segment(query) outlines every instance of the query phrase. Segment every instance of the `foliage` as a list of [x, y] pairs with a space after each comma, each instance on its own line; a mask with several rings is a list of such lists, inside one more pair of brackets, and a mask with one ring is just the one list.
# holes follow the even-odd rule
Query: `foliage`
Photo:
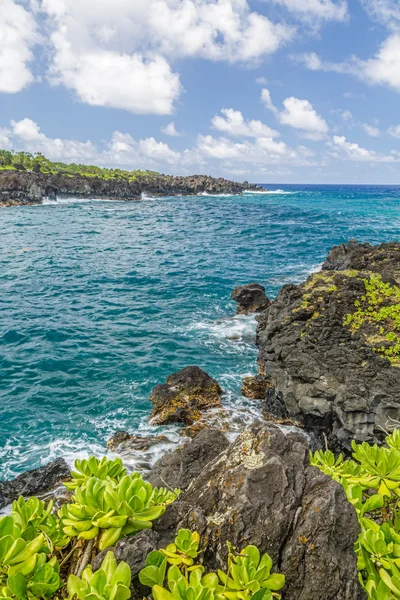
[[148, 555], [145, 568], [139, 573], [139, 579], [142, 584], [152, 588], [152, 593], [154, 600], [251, 600], [270, 600], [274, 597], [280, 597], [276, 592], [284, 586], [285, 580], [284, 575], [271, 573], [272, 560], [267, 553], [262, 558], [258, 549], [254, 546], [247, 546], [238, 555], [232, 546], [228, 545], [229, 552], [227, 572], [220, 570], [216, 573], [204, 574], [204, 567], [194, 562], [200, 553], [199, 548], [200, 538], [199, 534], [182, 528], [178, 533], [173, 544], [159, 551], [152, 552]]
[[354, 333], [359, 332], [365, 335], [367, 341], [379, 355], [388, 358], [391, 364], [400, 365], [400, 290], [398, 286], [383, 282], [380, 275], [372, 275], [367, 279], [363, 279], [365, 287], [365, 293], [360, 300], [356, 300], [355, 305], [356, 311], [345, 316], [344, 323]]
[[67, 587], [70, 600], [76, 598], [80, 600], [128, 600], [131, 595], [130, 589], [131, 575], [130, 567], [125, 562], [121, 562], [117, 565], [113, 552], [108, 552], [105, 557], [99, 570], [93, 573], [91, 565], [84, 570], [81, 578], [74, 575], [69, 575]]
[[0, 170], [37, 171], [49, 174], [61, 174], [67, 176], [97, 177], [106, 180], [115, 178], [124, 179], [131, 182], [140, 179], [147, 181], [153, 180], [159, 176], [158, 172], [136, 170], [132, 171], [103, 168], [91, 165], [77, 164], [74, 163], [68, 164], [60, 162], [53, 162], [48, 159], [40, 152], [33, 154], [26, 152], [16, 152], [0, 149]]
[[71, 471], [71, 481], [63, 483], [68, 490], [73, 490], [80, 486], [84, 485], [91, 476], [101, 480], [112, 479], [118, 481], [126, 475], [126, 470], [123, 466], [122, 460], [119, 457], [111, 461], [104, 457], [101, 460], [93, 456], [86, 460], [87, 459], [81, 460], [77, 459], [74, 464], [75, 470]]
[[352, 443], [353, 460], [343, 460], [342, 454], [336, 459], [331, 451], [320, 451], [311, 456], [311, 463], [340, 483], [344, 488], [348, 499], [356, 510], [361, 527], [361, 532], [355, 546], [357, 556], [360, 581], [372, 600], [400, 600], [400, 512], [399, 508], [400, 488], [400, 430], [396, 430], [386, 438], [387, 447], [371, 446], [365, 442], [361, 444]]
[[121, 473], [119, 470], [116, 479], [100, 479], [96, 477], [91, 477], [84, 479], [82, 484], [76, 488], [72, 503], [64, 505], [59, 512], [62, 523], [64, 533], [69, 536], [88, 540], [95, 539], [100, 533], [99, 549], [103, 550], [113, 545], [122, 537], [134, 534], [143, 529], [152, 528], [152, 522], [163, 514], [167, 505], [176, 499], [177, 494], [164, 489], [153, 489], [150, 483], [144, 481], [141, 475], [137, 473], [120, 477]]
[[[64, 485], [70, 490], [74, 490], [73, 502], [65, 504], [55, 514], [53, 501], [46, 504], [34, 496], [26, 501], [21, 497], [13, 503], [11, 514], [0, 518], [0, 599], [22, 600], [45, 599], [52, 597], [62, 585], [59, 568], [75, 556], [77, 560], [74, 567], [76, 574], [83, 571], [82, 578], [72, 575], [68, 582], [68, 590], [71, 595], [89, 599], [124, 600], [129, 599], [130, 569], [122, 562], [118, 568], [112, 555], [107, 555], [100, 570], [94, 575], [89, 567], [85, 568], [96, 540], [96, 551], [108, 548], [124, 535], [131, 535], [142, 529], [152, 527], [152, 521], [162, 515], [167, 505], [178, 497], [180, 490], [171, 491], [164, 488], [154, 488], [137, 473], [127, 475], [120, 459], [110, 460], [91, 457], [87, 460], [76, 460], [71, 480]], [[92, 546], [85, 546], [86, 542], [80, 540], [93, 540]], [[61, 551], [68, 546], [65, 557]]]
[[43, 533], [39, 533], [33, 521], [29, 521], [27, 528], [23, 525], [20, 515], [13, 510], [11, 515], [0, 518], [0, 598], [15, 598], [22, 600], [29, 598], [49, 598], [60, 588], [61, 584], [59, 573], [59, 565], [56, 558], [48, 559], [51, 550], [48, 537]]

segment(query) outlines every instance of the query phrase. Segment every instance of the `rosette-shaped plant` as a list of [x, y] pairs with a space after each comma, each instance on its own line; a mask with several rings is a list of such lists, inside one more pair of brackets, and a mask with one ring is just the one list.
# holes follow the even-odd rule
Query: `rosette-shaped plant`
[[241, 551], [239, 555], [230, 554], [227, 574], [220, 570], [218, 571], [218, 575], [222, 583], [218, 590], [227, 600], [247, 600], [251, 598], [259, 600], [269, 600], [274, 596], [273, 592], [280, 590], [284, 585], [285, 581], [284, 575], [275, 573], [271, 573], [272, 567], [272, 559], [267, 553], [261, 557], [257, 547], [250, 545]]
[[60, 588], [59, 566], [55, 558], [47, 562], [49, 548], [44, 534], [40, 533], [32, 538], [33, 529], [29, 526], [25, 531], [15, 514], [0, 518], [0, 595], [4, 598], [15, 598], [22, 600], [31, 597], [49, 598]]
[[50, 550], [54, 549], [59, 550], [66, 546], [70, 540], [62, 531], [60, 526], [60, 522], [57, 515], [53, 514], [54, 502], [51, 500], [47, 505], [36, 497], [32, 497], [26, 500], [22, 497], [13, 502], [12, 509], [12, 514], [16, 522], [20, 524], [22, 532], [24, 530], [24, 539], [32, 539], [40, 532], [45, 534], [46, 540], [49, 544]]
[[100, 569], [93, 573], [91, 565], [84, 570], [81, 578], [74, 575], [69, 575], [67, 587], [70, 599], [87, 600], [128, 600], [131, 595], [130, 589], [131, 575], [131, 571], [128, 565], [122, 561], [118, 565], [112, 552], [108, 552], [102, 563]]
[[100, 480], [94, 477], [87, 480], [84, 486], [76, 489], [73, 503], [64, 505], [59, 513], [61, 518], [65, 535], [89, 540], [94, 538], [102, 531], [99, 542], [99, 549], [103, 550], [113, 545], [122, 537], [136, 533], [141, 530], [152, 527], [152, 521], [160, 517], [165, 511], [165, 504], [154, 504], [155, 491], [150, 483], [144, 482], [141, 474], [135, 473], [124, 477], [118, 482], [111, 480]]
[[64, 485], [68, 490], [75, 490], [76, 488], [85, 484], [89, 478], [94, 477], [101, 480], [112, 479], [119, 482], [126, 474], [126, 470], [123, 466], [122, 460], [119, 457], [111, 461], [104, 456], [101, 460], [93, 456], [88, 459], [81, 460], [77, 459], [74, 464], [75, 470], [71, 471], [71, 481], [65, 482]]

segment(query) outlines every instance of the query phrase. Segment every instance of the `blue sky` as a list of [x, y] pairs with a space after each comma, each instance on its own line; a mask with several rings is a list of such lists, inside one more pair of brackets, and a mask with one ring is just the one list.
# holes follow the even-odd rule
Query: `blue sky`
[[400, 183], [400, 0], [112, 0], [0, 0], [0, 147], [44, 152], [50, 159], [131, 168], [147, 168], [174, 174], [204, 173], [242, 180], [277, 183]]

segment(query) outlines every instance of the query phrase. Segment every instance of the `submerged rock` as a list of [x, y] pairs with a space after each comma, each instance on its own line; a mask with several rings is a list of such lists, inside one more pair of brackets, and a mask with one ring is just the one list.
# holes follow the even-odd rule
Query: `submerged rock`
[[250, 376], [243, 379], [241, 392], [243, 396], [252, 399], [257, 400], [261, 400], [265, 399], [268, 390], [273, 387], [273, 383], [270, 378], [261, 374], [254, 376]]
[[189, 485], [215, 457], [219, 455], [229, 444], [228, 440], [220, 431], [213, 429], [206, 429], [197, 434], [193, 439], [188, 441], [180, 448], [163, 456], [160, 460], [155, 463], [150, 474], [147, 479], [154, 486], [161, 487], [179, 488], [184, 491]]
[[70, 476], [70, 469], [64, 459], [59, 458], [42, 467], [29, 471], [23, 473], [12, 480], [6, 481], [0, 481], [0, 509], [16, 500], [20, 496], [29, 497], [43, 494], [54, 489], [59, 484]]
[[[185, 492], [154, 525], [153, 531], [142, 531], [136, 536], [120, 540], [114, 549], [117, 559], [127, 561], [135, 577], [140, 570], [149, 551], [171, 544], [179, 527], [187, 527], [200, 533], [202, 537], [203, 562], [207, 569], [212, 570], [226, 565], [228, 541], [240, 549], [251, 543], [259, 547], [261, 553], [268, 552], [273, 558], [275, 570], [286, 574], [286, 583], [283, 597], [288, 600], [356, 600], [361, 597], [357, 577], [356, 555], [353, 548], [359, 532], [359, 525], [353, 506], [347, 501], [343, 488], [317, 469], [309, 465], [309, 449], [305, 436], [292, 432], [285, 433], [276, 426], [256, 422], [213, 460], [204, 465], [198, 477], [194, 479]], [[198, 445], [202, 442], [208, 447], [211, 439], [198, 437]], [[96, 565], [100, 564], [102, 555], [96, 558]], [[134, 576], [133, 583], [135, 588], [137, 580]]]
[[221, 407], [221, 396], [223, 391], [217, 382], [205, 372], [197, 366], [189, 366], [173, 374], [168, 377], [165, 384], [160, 384], [154, 387], [149, 399], [153, 405], [153, 410], [150, 417], [151, 424], [158, 424], [181, 423], [185, 425], [191, 425], [201, 419], [202, 412], [212, 408]]
[[265, 288], [261, 285], [256, 283], [252, 283], [236, 287], [231, 294], [231, 299], [238, 303], [237, 310], [237, 314], [251, 314], [265, 310], [271, 303], [265, 292]]
[[131, 451], [144, 452], [148, 451], [151, 447], [159, 444], [170, 443], [170, 439], [165, 436], [147, 436], [132, 435], [125, 431], [118, 431], [107, 441], [107, 449], [118, 452], [129, 452]]
[[366, 285], [385, 286], [382, 293], [374, 290], [370, 295], [370, 302], [378, 301], [372, 312], [386, 306], [395, 311], [400, 303], [400, 244], [393, 243], [374, 246], [353, 242], [332, 248], [321, 272], [311, 275], [304, 284], [284, 286], [271, 306], [258, 317], [257, 341], [259, 348], [259, 372], [273, 379], [275, 391], [268, 399], [273, 411], [279, 404], [294, 419], [302, 422], [307, 429], [325, 436], [331, 449], [349, 452], [352, 439], [374, 443], [383, 440], [386, 431], [392, 430], [400, 420], [400, 371], [392, 338], [395, 333], [385, 329], [387, 325], [384, 320], [374, 321], [367, 318], [364, 324], [352, 316], [359, 308], [369, 314], [366, 295]]

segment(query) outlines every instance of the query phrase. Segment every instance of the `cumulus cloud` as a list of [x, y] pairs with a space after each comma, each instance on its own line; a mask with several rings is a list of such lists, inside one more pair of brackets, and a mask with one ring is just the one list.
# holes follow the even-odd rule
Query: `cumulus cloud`
[[277, 110], [272, 101], [270, 93], [268, 89], [264, 88], [261, 93], [261, 101], [267, 109], [276, 114]]
[[82, 101], [94, 105], [121, 108], [136, 113], [171, 114], [175, 103], [182, 90], [178, 75], [171, 65], [175, 59], [199, 57], [214, 61], [256, 63], [264, 56], [274, 52], [292, 37], [293, 29], [286, 25], [272, 22], [266, 17], [252, 10], [246, 0], [159, 0], [117, 0], [113, 3], [103, 0], [42, 0], [42, 9], [47, 16], [52, 48], [51, 80], [74, 91]]
[[249, 137], [258, 138], [263, 137], [268, 138], [279, 137], [279, 132], [271, 128], [267, 125], [258, 120], [248, 120], [246, 121], [242, 113], [233, 109], [229, 109], [223, 108], [221, 112], [223, 116], [217, 115], [212, 119], [211, 123], [213, 128], [224, 133], [234, 137]]
[[182, 135], [176, 128], [175, 123], [171, 122], [166, 125], [167, 126], [161, 127], [161, 132], [165, 134], [166, 135], [173, 137], [178, 137]]
[[398, 0], [360, 0], [363, 6], [370, 16], [372, 18], [384, 24], [390, 28], [395, 28], [399, 26], [400, 22], [400, 4]]
[[363, 126], [362, 127], [367, 134], [371, 137], [379, 137], [381, 133], [379, 128], [375, 126], [370, 125], [370, 124], [365, 123], [361, 125]]
[[293, 60], [304, 65], [308, 70], [350, 74], [355, 76], [361, 80], [372, 85], [384, 85], [400, 92], [400, 33], [394, 33], [385, 39], [374, 56], [366, 60], [354, 56], [343, 62], [334, 62], [326, 61], [321, 58], [315, 53], [308, 53], [292, 56]]
[[287, 8], [290, 12], [303, 19], [308, 20], [316, 19], [326, 21], [344, 21], [348, 16], [348, 6], [346, 0], [272, 0], [277, 4], [281, 5]]
[[329, 130], [327, 122], [316, 112], [312, 105], [308, 100], [300, 99], [294, 97], [290, 97], [283, 101], [283, 104], [285, 108], [279, 115], [279, 120], [282, 124], [290, 126], [303, 132], [310, 139], [316, 140], [321, 139]]
[[[90, 141], [82, 142], [82, 141], [49, 137], [42, 132], [38, 124], [27, 117], [19, 121], [11, 121], [11, 130], [3, 130], [13, 145], [21, 146], [24, 150], [32, 152], [41, 152], [52, 160], [59, 160], [69, 162], [92, 163], [105, 166], [123, 166], [133, 168], [148, 168], [153, 166], [172, 165], [179, 164], [181, 157], [180, 153], [172, 149], [165, 143], [159, 142], [152, 137], [144, 139], [136, 140], [128, 133], [114, 132], [110, 140], [106, 141], [103, 147], [99, 148]], [[0, 142], [2, 134], [0, 129]]]
[[387, 131], [387, 133], [391, 136], [395, 138], [399, 138], [400, 140], [400, 125], [395, 125], [397, 126], [391, 126]]
[[388, 155], [383, 155], [379, 154], [373, 150], [369, 150], [362, 147], [356, 143], [348, 142], [345, 136], [334, 136], [332, 146], [332, 155], [338, 157], [343, 157], [349, 160], [357, 162], [384, 163], [396, 162], [400, 159], [400, 155], [398, 153], [394, 152]]
[[12, 0], [0, 0], [0, 92], [11, 93], [19, 92], [33, 81], [33, 75], [30, 68], [30, 64], [33, 58], [33, 48], [40, 38], [37, 30], [37, 26], [33, 15], [21, 5]]
[[223, 161], [229, 161], [232, 165], [236, 160], [241, 165], [248, 163], [252, 165], [274, 165], [279, 164], [302, 165], [310, 165], [314, 164], [312, 158], [315, 154], [308, 149], [301, 146], [297, 148], [291, 148], [282, 141], [277, 141], [271, 138], [261, 138], [251, 141], [235, 142], [224, 137], [216, 138], [210, 135], [199, 135], [197, 142], [197, 147], [199, 152], [206, 157]]

